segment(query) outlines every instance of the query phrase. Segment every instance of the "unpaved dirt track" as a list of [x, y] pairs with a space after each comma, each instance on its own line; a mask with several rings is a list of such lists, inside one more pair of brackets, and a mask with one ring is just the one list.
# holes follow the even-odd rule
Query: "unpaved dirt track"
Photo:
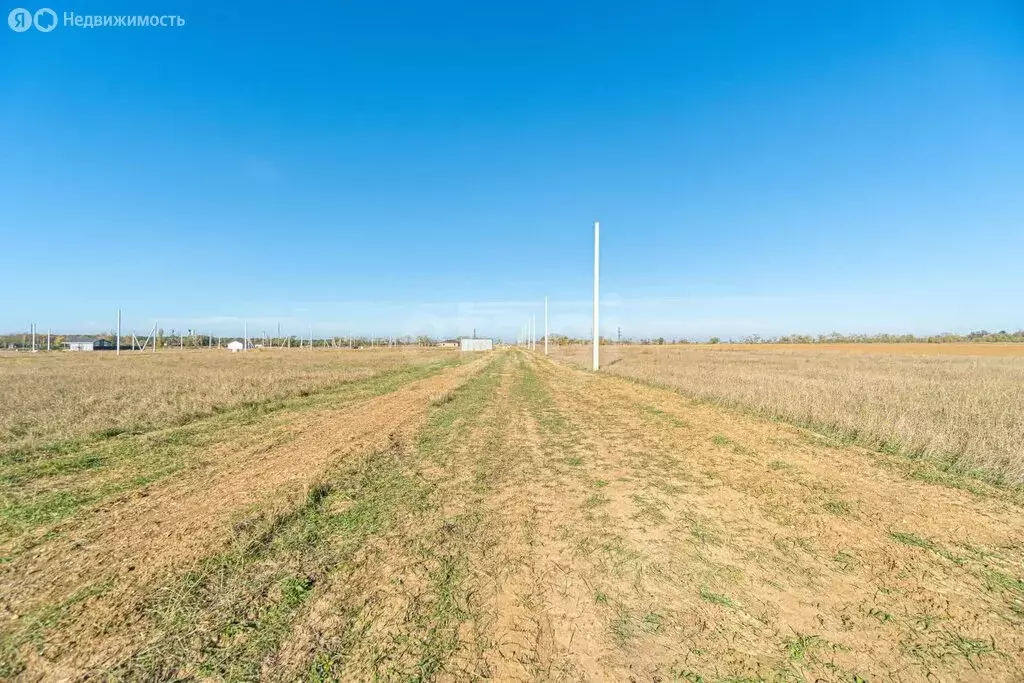
[[88, 675], [127, 679], [332, 680], [817, 680], [1022, 680], [1024, 669], [1024, 510], [1001, 490], [980, 485], [974, 493], [909, 478], [899, 458], [836, 445], [805, 431], [686, 399], [673, 392], [554, 364], [540, 356], [515, 350], [496, 353], [343, 409], [285, 414], [241, 450], [218, 445], [217, 465], [100, 507], [1, 567], [9, 648], [18, 654], [10, 674], [26, 679], [79, 679]]

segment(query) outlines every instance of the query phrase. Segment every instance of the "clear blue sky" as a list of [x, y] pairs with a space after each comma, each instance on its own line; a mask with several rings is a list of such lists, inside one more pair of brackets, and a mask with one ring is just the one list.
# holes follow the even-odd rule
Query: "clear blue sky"
[[[16, 33], [0, 25], [0, 329], [110, 330], [119, 306], [127, 328], [196, 328], [226, 335], [277, 327], [296, 333], [458, 334], [510, 336], [548, 294], [553, 331], [586, 335], [590, 324], [591, 222], [602, 220], [603, 334], [706, 337], [795, 332], [933, 332], [1024, 327], [1024, 2], [663, 2], [474, 2], [146, 3], [147, 11], [184, 16], [182, 28], [73, 28]], [[82, 2], [50, 5], [59, 14], [133, 14], [141, 4]]]

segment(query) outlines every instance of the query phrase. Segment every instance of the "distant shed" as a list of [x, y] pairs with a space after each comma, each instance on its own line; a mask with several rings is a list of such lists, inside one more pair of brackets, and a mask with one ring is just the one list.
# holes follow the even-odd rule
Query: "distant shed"
[[463, 338], [461, 341], [461, 351], [465, 352], [470, 351], [488, 351], [493, 350], [493, 339], [483, 339]]
[[68, 335], [65, 339], [64, 344], [69, 351], [83, 351], [106, 350], [115, 348], [114, 342], [101, 338], [78, 335]]
[[231, 352], [238, 352], [243, 350], [244, 346], [242, 342], [236, 340], [231, 342], [227, 344], [227, 349]]

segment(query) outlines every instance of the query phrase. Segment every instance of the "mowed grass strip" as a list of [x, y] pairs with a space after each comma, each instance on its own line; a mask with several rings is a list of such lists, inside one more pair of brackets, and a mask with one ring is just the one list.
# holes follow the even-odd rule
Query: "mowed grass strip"
[[[457, 643], [458, 626], [466, 617], [467, 598], [461, 585], [466, 575], [465, 540], [473, 533], [473, 514], [445, 520], [438, 515], [445, 501], [437, 483], [421, 471], [457, 441], [492, 397], [497, 378], [493, 367], [465, 384], [440, 405], [432, 407], [427, 425], [412, 444], [393, 440], [389, 449], [352, 459], [312, 488], [301, 506], [275, 517], [256, 514], [238, 524], [232, 546], [190, 571], [154, 588], [144, 611], [145, 632], [136, 635], [148, 643], [107, 673], [117, 678], [146, 679], [197, 677], [248, 681], [280, 666], [275, 654], [316, 597], [324, 590], [341, 590], [333, 617], [344, 625], [333, 640], [322, 642], [306, 671], [291, 676], [328, 680], [348, 670], [382, 673], [392, 677], [427, 677], [441, 670]], [[372, 635], [358, 625], [368, 606], [360, 589], [365, 588], [368, 574], [385, 583], [396, 577], [376, 575], [386, 560], [380, 553], [402, 551], [423, 580], [424, 588], [404, 611], [403, 636], [367, 644], [361, 640]]]
[[[245, 403], [217, 411], [208, 417], [194, 419], [184, 426], [133, 433], [112, 432], [107, 435], [85, 437], [29, 447], [22, 447], [0, 454], [0, 543], [11, 540], [37, 529], [72, 517], [81, 509], [122, 493], [141, 488], [181, 471], [201, 464], [204, 451], [217, 444], [232, 442], [249, 442], [273, 429], [275, 425], [269, 418], [278, 413], [335, 409], [354, 402], [393, 392], [406, 384], [434, 375], [449, 367], [465, 362], [465, 358], [451, 356], [429, 362], [392, 367], [359, 379], [338, 382], [314, 391], [303, 391], [292, 396]], [[289, 438], [283, 433], [276, 440]]]
[[188, 352], [126, 353], [119, 356], [107, 353], [0, 354], [0, 386], [4, 386], [4, 410], [0, 412], [0, 454], [72, 440], [98, 438], [182, 425], [237, 406], [267, 405], [274, 400], [291, 398], [325, 390], [347, 381], [358, 380], [410, 366], [447, 360], [458, 361], [458, 354], [443, 350], [405, 347], [385, 350], [329, 350], [267, 349], [234, 355], [221, 349]]

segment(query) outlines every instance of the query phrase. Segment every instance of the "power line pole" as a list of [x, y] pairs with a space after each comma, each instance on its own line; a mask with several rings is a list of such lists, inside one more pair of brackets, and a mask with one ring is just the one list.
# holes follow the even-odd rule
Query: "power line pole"
[[549, 335], [548, 326], [548, 298], [549, 297], [545, 296], [544, 303], [544, 356], [548, 355], [548, 339]]
[[119, 355], [120, 349], [121, 327], [121, 309], [118, 309], [117, 314], [117, 330], [116, 351], [116, 355]]
[[243, 350], [245, 352], [247, 352], [248, 348], [247, 323], [247, 321], [244, 321], [243, 326], [244, 335]]
[[51, 351], [51, 332], [50, 328], [48, 328], [47, 333], [47, 352]]
[[594, 227], [594, 276], [593, 301], [593, 371], [599, 371], [599, 343], [600, 339], [599, 330], [599, 222], [595, 220]]
[[30, 324], [31, 338], [31, 352], [35, 353], [36, 349], [36, 326], [35, 322]]

